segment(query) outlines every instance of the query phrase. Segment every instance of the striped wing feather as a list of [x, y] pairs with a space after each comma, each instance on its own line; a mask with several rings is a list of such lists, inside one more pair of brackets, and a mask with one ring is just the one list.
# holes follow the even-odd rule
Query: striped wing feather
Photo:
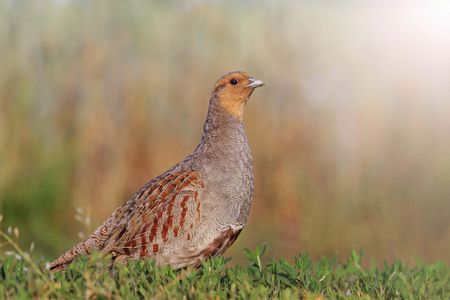
[[199, 195], [204, 185], [196, 172], [188, 170], [163, 174], [148, 183], [123, 205], [115, 210], [111, 217], [95, 231], [89, 239], [75, 246], [50, 264], [50, 270], [59, 270], [79, 256], [88, 254], [93, 250], [111, 253], [115, 256], [137, 257], [150, 256], [159, 251], [161, 246], [172, 238], [179, 238], [182, 234], [185, 239], [190, 239], [190, 230], [200, 218], [201, 206]]
[[119, 254], [124, 254], [128, 256], [139, 257], [150, 256], [158, 251], [161, 245], [169, 240], [169, 238], [178, 238], [181, 232], [186, 233], [187, 220], [189, 226], [193, 226], [195, 222], [199, 220], [200, 216], [200, 202], [198, 198], [199, 192], [203, 185], [196, 172], [190, 171], [186, 171], [173, 174], [164, 178], [156, 183], [156, 188], [146, 189], [142, 192], [132, 210], [126, 219], [128, 222], [122, 222], [120, 226], [116, 226], [105, 244], [105, 250]]

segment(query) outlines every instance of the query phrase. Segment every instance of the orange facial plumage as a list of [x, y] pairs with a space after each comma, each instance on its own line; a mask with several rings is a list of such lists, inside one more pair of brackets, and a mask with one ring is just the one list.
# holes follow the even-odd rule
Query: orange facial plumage
[[[232, 72], [225, 75], [220, 79], [217, 82], [213, 91], [213, 94], [216, 94], [219, 99], [221, 105], [232, 115], [237, 118], [242, 120], [244, 106], [254, 90], [255, 87], [248, 86], [256, 80], [250, 76], [245, 72], [236, 71], [238, 72]], [[262, 84], [257, 86], [263, 85], [262, 81], [261, 83]]]

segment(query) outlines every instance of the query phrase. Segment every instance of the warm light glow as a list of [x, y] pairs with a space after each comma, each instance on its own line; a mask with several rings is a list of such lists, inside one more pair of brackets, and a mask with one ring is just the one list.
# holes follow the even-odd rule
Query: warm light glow
[[450, 40], [450, 1], [417, 1], [410, 4], [405, 4], [405, 9], [402, 16], [409, 22], [413, 29], [415, 29], [420, 32], [430, 35], [431, 37], [444, 39], [448, 41]]

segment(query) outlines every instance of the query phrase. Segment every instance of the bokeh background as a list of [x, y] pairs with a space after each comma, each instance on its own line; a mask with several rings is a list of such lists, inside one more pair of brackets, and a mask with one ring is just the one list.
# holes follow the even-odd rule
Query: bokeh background
[[0, 205], [3, 231], [9, 226], [20, 228], [19, 242], [26, 247], [34, 240], [36, 255], [51, 259], [93, 230], [119, 205], [148, 180], [165, 170], [194, 149], [200, 137], [209, 94], [216, 79], [228, 71], [245, 70], [266, 82], [267, 86], [255, 92], [247, 106], [245, 122], [253, 153], [256, 185], [254, 203], [248, 224], [237, 242], [227, 253], [237, 262], [243, 259], [243, 249], [268, 242], [268, 257], [291, 257], [306, 251], [316, 258], [326, 255], [346, 257], [352, 249], [364, 249], [366, 256], [382, 261], [450, 261], [450, 6], [448, 1], [85, 1], [34, 1], [0, 0]]

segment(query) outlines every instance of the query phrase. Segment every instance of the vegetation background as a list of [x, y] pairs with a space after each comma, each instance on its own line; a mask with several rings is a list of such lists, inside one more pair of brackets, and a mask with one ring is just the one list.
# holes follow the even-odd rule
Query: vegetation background
[[308, 251], [313, 258], [329, 255], [347, 257], [352, 249], [364, 249], [367, 256], [382, 261], [450, 261], [450, 9], [446, 1], [366, 1], [113, 1], [51, 0], [33, 1], [6, 0], [0, 2], [0, 208], [3, 217], [2, 228], [19, 227], [21, 243], [35, 242], [35, 254], [51, 259], [89, 233], [145, 182], [166, 169], [192, 151], [200, 137], [209, 94], [215, 80], [229, 70], [245, 70], [266, 82], [266, 87], [256, 92], [247, 106], [245, 123], [253, 154], [256, 185], [254, 202], [248, 224], [237, 242], [227, 253], [237, 263], [244, 259], [242, 248], [268, 242], [268, 257], [290, 257]]

